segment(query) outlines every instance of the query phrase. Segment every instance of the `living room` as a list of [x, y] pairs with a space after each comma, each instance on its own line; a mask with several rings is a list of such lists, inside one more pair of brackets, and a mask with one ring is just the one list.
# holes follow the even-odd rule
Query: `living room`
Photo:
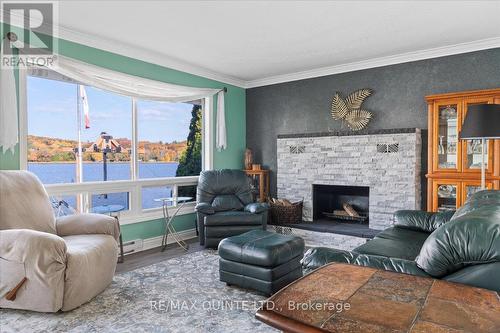
[[1, 1], [0, 179], [0, 332], [481, 332], [500, 332], [500, 1], [105, 1]]

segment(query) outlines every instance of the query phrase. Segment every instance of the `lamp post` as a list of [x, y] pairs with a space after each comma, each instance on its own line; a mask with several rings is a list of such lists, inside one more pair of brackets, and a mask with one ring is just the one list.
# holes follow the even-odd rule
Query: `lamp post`
[[113, 137], [105, 132], [101, 132], [100, 137], [92, 145], [94, 152], [102, 152], [103, 156], [103, 180], [107, 182], [107, 153], [121, 153], [121, 146], [117, 141], [113, 139]]
[[481, 139], [481, 189], [485, 190], [485, 144], [487, 139], [500, 139], [500, 104], [479, 104], [475, 105], [472, 105], [468, 107], [467, 113], [460, 132], [459, 137], [462, 140]]

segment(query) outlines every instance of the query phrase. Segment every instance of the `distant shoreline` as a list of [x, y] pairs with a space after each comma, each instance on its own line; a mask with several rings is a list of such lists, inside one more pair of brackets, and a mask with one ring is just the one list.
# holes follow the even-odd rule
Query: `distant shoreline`
[[[61, 161], [41, 162], [33, 162], [29, 161], [26, 163], [31, 164], [75, 164], [76, 161]], [[147, 162], [141, 161], [138, 163], [151, 164], [177, 164], [180, 162], [167, 162], [163, 161], [157, 162], [158, 161], [152, 162]], [[115, 162], [107, 161], [108, 164], [130, 164], [130, 161], [127, 162], [123, 161]], [[83, 164], [100, 164], [104, 163], [102, 161], [98, 162], [87, 161], [83, 161]]]

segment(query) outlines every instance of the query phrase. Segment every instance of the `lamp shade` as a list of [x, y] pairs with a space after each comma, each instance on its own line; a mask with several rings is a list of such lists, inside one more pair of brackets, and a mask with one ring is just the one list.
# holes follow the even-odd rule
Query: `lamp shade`
[[472, 105], [468, 107], [467, 113], [460, 132], [459, 137], [461, 139], [477, 139], [481, 138], [488, 139], [500, 139], [500, 104], [479, 104], [475, 105]]

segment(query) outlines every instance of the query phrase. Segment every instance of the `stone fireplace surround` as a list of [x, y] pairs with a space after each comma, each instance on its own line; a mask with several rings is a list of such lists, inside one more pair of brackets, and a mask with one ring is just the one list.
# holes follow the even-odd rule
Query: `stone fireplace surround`
[[421, 190], [420, 186], [421, 150], [420, 128], [399, 129], [370, 131], [361, 134], [340, 132], [282, 135], [278, 135], [277, 144], [277, 185], [278, 197], [296, 200], [304, 199], [303, 221], [312, 222], [312, 184], [356, 186], [369, 186], [369, 227], [373, 229], [385, 229], [392, 224], [394, 212], [401, 209], [420, 209]]

